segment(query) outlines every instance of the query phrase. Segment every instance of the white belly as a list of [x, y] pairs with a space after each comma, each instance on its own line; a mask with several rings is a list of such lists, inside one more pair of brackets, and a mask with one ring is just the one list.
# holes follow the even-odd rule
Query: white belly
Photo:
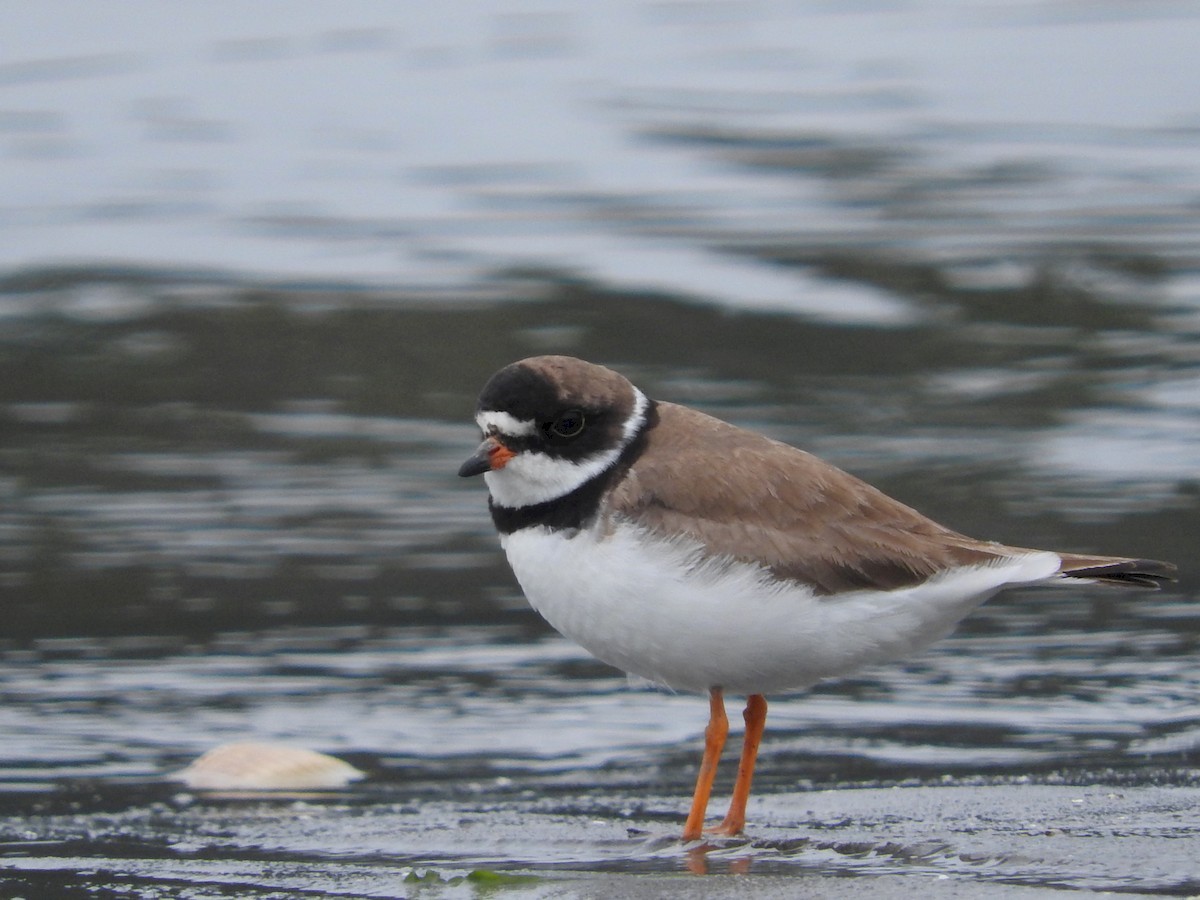
[[1045, 580], [1057, 573], [1060, 561], [1054, 553], [1033, 553], [998, 564], [958, 569], [914, 587], [892, 591], [859, 591], [817, 598], [810, 590], [773, 581], [763, 569], [751, 565], [702, 563], [694, 545], [655, 539], [629, 526], [604, 534], [586, 531], [570, 536], [540, 528], [522, 529], [502, 539], [509, 562], [530, 603], [554, 628], [602, 660], [629, 673], [678, 690], [704, 691], [717, 685], [733, 693], [769, 693], [807, 687], [824, 678], [847, 674], [863, 666], [903, 657], [946, 635], [963, 616], [1004, 586]]

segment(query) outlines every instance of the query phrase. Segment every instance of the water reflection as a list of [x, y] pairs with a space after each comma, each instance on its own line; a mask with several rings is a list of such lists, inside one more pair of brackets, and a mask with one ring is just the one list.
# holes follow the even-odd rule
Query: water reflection
[[[98, 809], [124, 808], [124, 827], [153, 844], [164, 826], [195, 854], [195, 834], [221, 830], [235, 855], [271, 850], [302, 861], [333, 852], [470, 865], [569, 864], [650, 872], [687, 866], [678, 844], [661, 845], [690, 787], [702, 700], [629, 689], [622, 678], [547, 631], [523, 603], [501, 561], [480, 494], [462, 487], [452, 473], [477, 439], [469, 419], [477, 388], [496, 365], [552, 344], [622, 366], [653, 394], [692, 403], [819, 451], [960, 528], [1015, 542], [1124, 551], [1187, 560], [1196, 526], [1186, 342], [1155, 307], [1125, 307], [1108, 323], [1092, 315], [1107, 301], [1091, 297], [1056, 309], [1053, 328], [1022, 321], [1047, 294], [1020, 290], [986, 310], [970, 311], [975, 296], [944, 289], [936, 303], [961, 307], [964, 315], [869, 329], [777, 315], [745, 314], [528, 273], [496, 284], [510, 299], [461, 310], [395, 294], [234, 284], [162, 274], [58, 270], [20, 285], [0, 356], [5, 624], [0, 666], [0, 841], [33, 832], [58, 854], [78, 845], [105, 854]], [[830, 841], [774, 839], [705, 854], [710, 871], [787, 868], [960, 871], [961, 852], [923, 854], [920, 820], [897, 808], [901, 822], [804, 814], [825, 788], [906, 785], [1167, 785], [1188, 789], [1199, 733], [1194, 657], [1200, 626], [1184, 564], [1183, 594], [1017, 592], [987, 605], [952, 638], [918, 659], [776, 702], [759, 774], [766, 829], [839, 829]], [[217, 743], [249, 739], [285, 741], [341, 755], [370, 776], [345, 794], [314, 802], [320, 845], [301, 823], [280, 829], [278, 800], [253, 809], [181, 799], [159, 778]], [[453, 854], [438, 823], [496, 820], [512, 820], [500, 851], [484, 825]], [[1037, 866], [1010, 860], [1007, 837], [976, 852], [1037, 879]], [[1137, 434], [1119, 473], [1100, 449]], [[625, 829], [650, 831], [644, 848]], [[29, 829], [30, 804], [47, 810]]]
[[[653, 776], [686, 787], [690, 739], [702, 725], [703, 704], [698, 698], [632, 690], [620, 678], [569, 643], [526, 625], [285, 628], [251, 633], [226, 632], [204, 640], [164, 637], [42, 639], [6, 653], [0, 688], [5, 698], [4, 777], [12, 786], [32, 779], [128, 774], [151, 778], [215, 743], [234, 740], [280, 740], [373, 758], [375, 768], [406, 768], [408, 780], [476, 758], [496, 775], [519, 777], [535, 772], [583, 773], [600, 766], [645, 778], [644, 758], [667, 753], [671, 769]], [[774, 730], [764, 751], [762, 782], [780, 787], [802, 773], [809, 784], [846, 779], [846, 766], [878, 779], [920, 774], [1043, 772], [1096, 765], [1146, 778], [1146, 766], [1183, 764], [1200, 734], [1200, 683], [1194, 678], [1195, 610], [1167, 600], [1124, 607], [1102, 628], [1068, 600], [1046, 603], [1044, 591], [1018, 595], [972, 624], [976, 634], [952, 638], [918, 660], [820, 687], [807, 696], [773, 703]]]
[[[457, 309], [328, 290], [316, 310], [313, 292], [239, 288], [214, 305], [215, 283], [200, 305], [157, 299], [178, 289], [169, 277], [63, 272], [49, 289], [27, 283], [15, 299], [27, 311], [10, 320], [3, 359], [4, 531], [15, 614], [10, 635], [102, 625], [116, 605], [141, 629], [219, 628], [249, 614], [331, 622], [358, 609], [371, 621], [395, 621], [395, 614], [466, 603], [476, 616], [511, 602], [511, 581], [502, 573], [479, 496], [455, 483], [452, 465], [475, 441], [469, 418], [475, 392], [493, 365], [541, 350], [550, 338], [572, 352], [621, 365], [648, 389], [757, 427], [831, 458], [963, 528], [1005, 539], [1029, 513], [1115, 526], [1121, 514], [1157, 509], [1164, 518], [1193, 511], [1197, 445], [1181, 367], [1189, 343], [1152, 310], [1125, 307], [1111, 328], [1094, 321], [1094, 300], [1061, 309], [1059, 332], [1011, 324], [982, 327], [939, 321], [882, 330], [828, 325], [783, 316], [729, 315], [711, 308], [544, 281], [546, 299]], [[1145, 555], [1186, 555], [1173, 528], [1151, 532], [1138, 528]], [[1010, 295], [1009, 319], [1047, 298], [1021, 291]], [[1090, 547], [1097, 541], [1083, 532], [1036, 541]], [[146, 299], [137, 307], [104, 304], [135, 289]]]

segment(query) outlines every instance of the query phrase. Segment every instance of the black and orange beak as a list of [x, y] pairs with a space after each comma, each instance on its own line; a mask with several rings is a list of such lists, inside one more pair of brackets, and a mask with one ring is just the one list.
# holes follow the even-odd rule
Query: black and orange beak
[[458, 471], [459, 477], [470, 477], [502, 468], [517, 454], [504, 445], [494, 436], [489, 436], [481, 444], [475, 453], [464, 462]]

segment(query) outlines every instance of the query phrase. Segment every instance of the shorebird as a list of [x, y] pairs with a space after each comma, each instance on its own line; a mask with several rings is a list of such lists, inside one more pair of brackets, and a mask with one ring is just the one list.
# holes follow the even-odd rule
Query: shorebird
[[1019, 585], [1096, 583], [1153, 588], [1175, 576], [1174, 565], [1152, 560], [1037, 550], [978, 540], [946, 528], [855, 477], [801, 450], [674, 403], [654, 401], [616, 371], [571, 357], [540, 356], [513, 363], [497, 372], [481, 391], [475, 417], [485, 439], [458, 472], [462, 477], [483, 474], [490, 493], [489, 507], [508, 561], [530, 604], [559, 632], [620, 670], [676, 690], [707, 692], [711, 706], [704, 752], [683, 839], [699, 839], [728, 726], [724, 692], [746, 695], [744, 744], [728, 813], [711, 833], [730, 835], [743, 831], [753, 772], [767, 714], [766, 694], [791, 691], [914, 653], [950, 632], [957, 622], [998, 591]]

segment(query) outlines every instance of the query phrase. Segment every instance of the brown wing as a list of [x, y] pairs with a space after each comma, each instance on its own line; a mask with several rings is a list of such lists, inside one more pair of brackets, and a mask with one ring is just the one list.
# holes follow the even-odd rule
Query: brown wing
[[[684, 533], [701, 543], [712, 556], [757, 562], [777, 575], [811, 584], [817, 593], [830, 594], [863, 588], [894, 589], [916, 584], [947, 568], [983, 563], [1031, 551], [973, 539], [940, 525], [853, 476], [812, 455], [681, 406], [658, 403], [659, 424], [649, 432], [646, 448], [610, 497], [609, 512], [664, 534]], [[1177, 576], [1174, 564], [1152, 560], [1060, 553], [1062, 576], [1118, 586], [1155, 588]]]
[[779, 576], [809, 582], [818, 593], [831, 594], [861, 588], [892, 589], [915, 584], [948, 567], [983, 563], [1022, 551], [998, 544], [982, 542], [951, 531], [869, 485], [810, 454], [674, 404], [659, 403], [659, 424], [651, 430], [646, 448], [612, 496], [611, 511], [662, 533], [684, 532], [703, 544], [712, 555], [757, 562]]

